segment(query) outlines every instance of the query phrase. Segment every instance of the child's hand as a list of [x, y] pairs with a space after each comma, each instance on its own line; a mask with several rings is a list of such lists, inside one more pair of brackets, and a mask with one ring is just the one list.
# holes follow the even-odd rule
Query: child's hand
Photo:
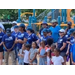
[[18, 54], [18, 56], [21, 56], [21, 54]]
[[29, 60], [30, 63], [32, 63], [32, 60]]
[[23, 53], [22, 55], [21, 53], [21, 57], [24, 57]]
[[67, 51], [66, 54], [67, 56], [69, 53], [69, 51]]
[[47, 61], [45, 61], [46, 66], [47, 65]]

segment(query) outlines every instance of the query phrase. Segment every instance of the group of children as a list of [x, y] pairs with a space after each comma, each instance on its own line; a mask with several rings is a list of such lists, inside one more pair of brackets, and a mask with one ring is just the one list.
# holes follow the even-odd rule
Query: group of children
[[24, 24], [20, 24], [18, 27], [16, 23], [13, 23], [12, 31], [10, 28], [7, 28], [4, 34], [3, 30], [0, 26], [0, 65], [2, 65], [2, 60], [4, 55], [4, 61], [7, 66], [8, 64], [8, 60], [10, 55], [11, 57], [13, 66], [14, 65], [15, 65], [18, 63], [16, 62], [17, 60], [19, 65], [66, 65], [66, 61], [69, 61], [70, 59], [70, 64], [75, 65], [75, 49], [74, 51], [75, 47], [75, 29], [72, 29], [71, 26], [72, 25], [71, 22], [68, 22], [68, 28], [67, 26], [66, 30], [62, 29], [58, 26], [57, 27], [56, 22], [55, 19], [52, 23], [52, 25], [49, 29], [47, 26], [48, 26], [47, 23], [42, 23], [42, 27], [43, 27], [40, 32], [40, 36], [37, 36], [33, 29], [30, 27], [28, 25], [27, 29]]

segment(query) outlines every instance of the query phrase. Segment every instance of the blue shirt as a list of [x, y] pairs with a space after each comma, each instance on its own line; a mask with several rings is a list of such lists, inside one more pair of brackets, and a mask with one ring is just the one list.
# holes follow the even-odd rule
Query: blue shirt
[[55, 26], [57, 27], [50, 27], [49, 29], [51, 30], [53, 39], [54, 39], [54, 43], [56, 43], [58, 41], [59, 35], [60, 26]]
[[[15, 31], [11, 33], [13, 34], [11, 35], [15, 36], [15, 40], [16, 39], [19, 33], [19, 32], [16, 33]], [[17, 44], [15, 44], [14, 48], [16, 51], [17, 45]]]
[[[13, 35], [7, 36], [6, 33], [3, 37], [2, 41], [4, 42], [7, 49], [8, 49], [12, 48], [13, 45], [15, 41], [15, 37]], [[7, 51], [5, 48], [3, 49], [6, 51]], [[12, 49], [12, 50], [13, 50], [14, 49]]]
[[70, 42], [72, 45], [73, 43], [74, 45], [75, 41], [74, 37], [71, 37]]
[[[28, 39], [28, 34], [25, 32], [21, 33], [20, 31], [17, 37], [17, 39], [24, 40], [24, 38]], [[22, 44], [20, 43], [18, 43], [17, 46], [20, 50], [22, 46]]]
[[[65, 44], [67, 40], [66, 37], [62, 37], [61, 39], [61, 36], [58, 40], [57, 45], [58, 48], [61, 48], [63, 45], [64, 42]], [[67, 50], [67, 46], [61, 51], [62, 52], [66, 52]]]
[[4, 34], [2, 31], [0, 34], [0, 44], [2, 41], [2, 37], [3, 39]]
[[32, 44], [33, 41], [37, 41], [38, 39], [38, 38], [34, 33], [30, 35], [28, 35], [28, 40], [26, 41], [30, 44]]
[[73, 60], [75, 63], [75, 45], [74, 43], [71, 47], [70, 51], [72, 54]]
[[47, 46], [47, 38], [48, 40], [49, 36], [44, 37], [46, 36], [41, 36], [40, 41], [41, 43], [41, 41], [45, 41], [46, 43]]

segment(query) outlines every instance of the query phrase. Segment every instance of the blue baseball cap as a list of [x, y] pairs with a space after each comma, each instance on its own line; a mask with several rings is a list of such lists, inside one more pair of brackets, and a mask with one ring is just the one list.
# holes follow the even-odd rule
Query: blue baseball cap
[[9, 35], [7, 34], [11, 34], [11, 29], [9, 28], [6, 29], [6, 34]]
[[71, 35], [75, 30], [75, 29], [70, 29], [68, 33], [68, 35]]
[[47, 22], [44, 21], [41, 25], [48, 25]]
[[72, 25], [72, 21], [71, 23], [70, 21], [66, 24], [71, 25]]
[[21, 27], [25, 28], [25, 24], [22, 23], [22, 25], [21, 23], [19, 27]]
[[20, 27], [16, 25], [15, 27], [14, 25], [14, 29], [18, 28]]
[[49, 29], [47, 29], [48, 33], [52, 31]]
[[28, 26], [26, 30], [32, 31], [33, 30], [32, 27]]
[[45, 28], [44, 27], [43, 32], [47, 32], [49, 31]]

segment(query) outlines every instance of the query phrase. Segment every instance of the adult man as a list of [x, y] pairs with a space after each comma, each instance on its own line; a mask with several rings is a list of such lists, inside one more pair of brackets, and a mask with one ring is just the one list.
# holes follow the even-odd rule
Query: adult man
[[40, 36], [43, 36], [43, 29], [46, 28], [48, 29], [48, 24], [45, 22], [44, 22], [40, 25], [42, 25], [42, 27], [39, 32]]
[[11, 32], [15, 31], [14, 30], [14, 26], [17, 25], [17, 22], [15, 21], [12, 22]]
[[54, 19], [51, 21], [52, 25], [49, 29], [51, 30], [52, 34], [52, 36], [55, 44], [58, 40], [59, 36], [60, 25], [59, 27], [57, 24], [57, 20]]

